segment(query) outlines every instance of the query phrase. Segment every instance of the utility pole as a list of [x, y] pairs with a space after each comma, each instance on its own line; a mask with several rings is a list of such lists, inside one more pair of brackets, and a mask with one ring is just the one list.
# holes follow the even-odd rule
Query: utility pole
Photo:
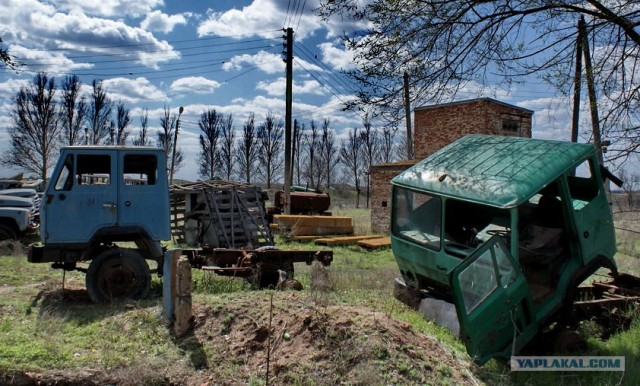
[[574, 87], [573, 110], [572, 122], [571, 141], [572, 142], [576, 143], [578, 139], [579, 123], [579, 116], [581, 93], [581, 82], [582, 60], [583, 51], [582, 46], [583, 40], [583, 36], [582, 36], [584, 28], [581, 24], [585, 22], [582, 17], [578, 23], [578, 35], [576, 43], [576, 62], [574, 78]]
[[173, 184], [174, 173], [175, 169], [176, 156], [177, 146], [177, 142], [179, 126], [180, 117], [184, 110], [182, 106], [180, 106], [175, 128], [174, 135], [173, 147], [172, 152], [172, 160], [170, 172], [170, 185]]
[[579, 28], [580, 30], [579, 35], [581, 35], [584, 56], [585, 62], [585, 66], [588, 94], [590, 102], [590, 107], [592, 124], [593, 140], [594, 144], [600, 164], [603, 165], [603, 156], [601, 142], [601, 136], [597, 100], [594, 79], [593, 69], [591, 60], [585, 21], [582, 16], [579, 23]]
[[284, 185], [285, 204], [284, 206], [285, 214], [290, 214], [290, 203], [291, 169], [291, 164], [292, 156], [291, 152], [292, 122], [292, 81], [293, 71], [292, 67], [293, 57], [293, 28], [288, 28], [284, 31], [286, 32], [284, 46], [286, 50], [285, 52], [286, 74], [286, 98], [285, 121], [285, 150]]
[[413, 140], [411, 124], [410, 96], [409, 89], [409, 77], [407, 72], [405, 71], [403, 76], [404, 84], [404, 97], [405, 115], [406, 125], [407, 147], [407, 156], [408, 160], [413, 160]]

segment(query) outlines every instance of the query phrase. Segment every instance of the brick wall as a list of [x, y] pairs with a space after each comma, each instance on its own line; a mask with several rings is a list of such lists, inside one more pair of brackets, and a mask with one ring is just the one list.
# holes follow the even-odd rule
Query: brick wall
[[376, 165], [371, 168], [371, 184], [372, 188], [370, 197], [371, 201], [371, 230], [375, 233], [389, 233], [391, 201], [391, 187], [390, 180], [401, 172], [414, 165], [416, 161], [406, 161], [402, 162], [382, 165]]
[[512, 135], [526, 137], [531, 137], [531, 119], [533, 112], [495, 100], [487, 98], [470, 100], [417, 108], [414, 112], [414, 157], [416, 161], [410, 162], [406, 161], [398, 163], [375, 166], [371, 168], [371, 228], [374, 233], [388, 233], [390, 222], [391, 188], [390, 180], [398, 174], [429, 155], [467, 134]]
[[532, 112], [490, 99], [485, 98], [451, 103], [420, 108], [416, 108], [414, 112], [414, 153], [416, 159], [422, 159], [463, 136], [469, 134], [514, 135], [526, 137], [531, 137], [531, 120]]

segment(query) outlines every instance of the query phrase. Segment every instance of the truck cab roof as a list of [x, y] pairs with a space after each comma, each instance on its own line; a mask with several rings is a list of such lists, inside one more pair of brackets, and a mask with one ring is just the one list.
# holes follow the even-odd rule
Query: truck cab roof
[[466, 136], [442, 149], [395, 177], [391, 182], [394, 185], [501, 208], [510, 208], [520, 205], [542, 189], [549, 183], [595, 153], [594, 145], [516, 137], [504, 137], [474, 134]]

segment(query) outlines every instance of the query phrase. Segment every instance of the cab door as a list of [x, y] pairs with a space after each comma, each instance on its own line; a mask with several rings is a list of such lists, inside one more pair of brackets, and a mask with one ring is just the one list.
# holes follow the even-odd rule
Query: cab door
[[108, 150], [95, 153], [79, 151], [66, 153], [61, 160], [47, 189], [42, 205], [41, 215], [44, 227], [42, 234], [45, 243], [61, 244], [87, 243], [98, 229], [117, 225], [117, 179], [112, 178], [117, 166], [116, 152]]
[[145, 151], [137, 149], [133, 151], [121, 151], [119, 160], [120, 192], [118, 199], [118, 222], [120, 226], [134, 227], [144, 230], [149, 237], [154, 240], [170, 240], [170, 213], [168, 195], [168, 185], [163, 160], [164, 153], [157, 151]]
[[538, 322], [532, 312], [530, 293], [524, 276], [499, 236], [494, 236], [453, 270], [450, 277], [450, 282], [460, 327], [460, 336], [464, 343], [470, 356], [480, 365], [495, 357], [508, 358], [514, 348], [516, 353], [536, 335]]

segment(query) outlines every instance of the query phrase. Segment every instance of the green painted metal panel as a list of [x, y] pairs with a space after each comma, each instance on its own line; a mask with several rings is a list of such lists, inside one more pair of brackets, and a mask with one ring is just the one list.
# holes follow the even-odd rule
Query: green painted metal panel
[[510, 208], [521, 204], [558, 177], [595, 152], [594, 145], [558, 141], [484, 135], [468, 135], [451, 144], [423, 160], [394, 178], [392, 184], [473, 202], [481, 203], [502, 208]]

